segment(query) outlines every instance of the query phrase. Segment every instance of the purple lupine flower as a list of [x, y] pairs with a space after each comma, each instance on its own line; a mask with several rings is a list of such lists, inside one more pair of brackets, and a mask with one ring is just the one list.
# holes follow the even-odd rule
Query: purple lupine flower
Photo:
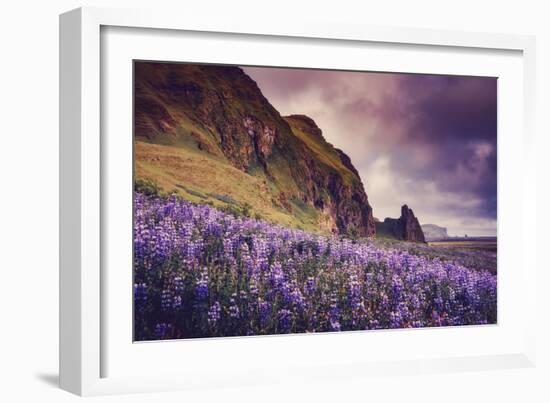
[[182, 306], [182, 297], [178, 295], [177, 295], [173, 297], [172, 304], [172, 309], [176, 309]]
[[371, 319], [373, 320], [369, 320], [368, 327], [368, 329], [379, 329], [379, 321], [375, 319]]
[[221, 316], [221, 306], [220, 304], [217, 300], [210, 308], [208, 312], [208, 322], [210, 325], [214, 325], [220, 320]]
[[200, 301], [205, 300], [208, 296], [209, 292], [208, 281], [209, 280], [207, 268], [204, 268], [200, 275], [200, 277], [196, 283], [195, 294], [198, 300]]
[[269, 303], [270, 302], [260, 300], [258, 304], [259, 312], [259, 316], [260, 322], [262, 326], [266, 326], [268, 323], [270, 318], [271, 312], [271, 307]]
[[309, 296], [310, 296], [315, 292], [316, 286], [316, 282], [314, 277], [311, 276], [307, 278], [304, 289], [305, 293]]
[[257, 287], [256, 283], [251, 283], [250, 288], [250, 292], [249, 290], [250, 295], [254, 298], [257, 298], [259, 293], [258, 287]]
[[137, 283], [135, 284], [134, 285], [134, 300], [137, 305], [142, 305], [146, 303], [147, 301], [147, 285], [144, 283]]
[[183, 281], [181, 277], [180, 276], [176, 276], [173, 281], [174, 285], [174, 291], [177, 293], [179, 293], [183, 291]]
[[171, 309], [173, 304], [173, 295], [174, 297], [172, 290], [168, 289], [164, 289], [161, 293], [161, 309], [165, 311]]
[[401, 327], [403, 320], [399, 311], [395, 311], [397, 312], [390, 312], [390, 328], [397, 328]]
[[300, 310], [304, 308], [305, 304], [305, 300], [302, 293], [298, 287], [294, 286], [290, 293], [290, 303], [296, 308]]
[[162, 339], [166, 337], [167, 333], [171, 330], [171, 326], [170, 324], [162, 323], [157, 323], [154, 330], [154, 335], [156, 339]]
[[286, 309], [283, 309], [279, 310], [277, 315], [279, 331], [283, 333], [287, 333], [290, 331], [292, 323], [292, 312]]
[[336, 298], [333, 296], [331, 300], [329, 315], [329, 320], [330, 330], [333, 331], [339, 331], [341, 330], [340, 319], [340, 310], [338, 306]]
[[441, 324], [441, 318], [438, 312], [434, 310], [432, 313], [431, 318], [434, 323], [434, 324], [439, 325]]
[[284, 279], [284, 273], [282, 269], [282, 265], [278, 262], [276, 262], [272, 265], [269, 277], [271, 282], [271, 285], [275, 288], [279, 288], [283, 285]]
[[230, 317], [234, 319], [239, 319], [240, 317], [240, 312], [239, 308], [236, 303], [235, 296], [236, 296], [234, 293], [233, 295], [230, 299], [230, 305], [229, 309]]

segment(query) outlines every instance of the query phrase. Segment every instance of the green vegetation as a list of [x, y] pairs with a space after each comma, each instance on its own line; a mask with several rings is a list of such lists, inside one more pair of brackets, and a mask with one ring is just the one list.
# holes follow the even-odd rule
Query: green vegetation
[[137, 178], [134, 185], [134, 191], [139, 192], [148, 196], [157, 196], [161, 194], [161, 187], [154, 181], [148, 178], [145, 179]]
[[251, 175], [232, 166], [226, 159], [202, 151], [190, 145], [171, 146], [135, 141], [136, 164], [136, 189], [146, 194], [161, 194], [174, 193], [181, 197], [194, 203], [208, 204], [237, 216], [255, 217], [283, 225], [320, 233], [318, 222], [319, 214], [314, 208], [298, 199], [290, 199], [291, 212], [278, 201], [279, 187], [262, 176]]
[[326, 166], [328, 168], [340, 174], [348, 184], [352, 184], [358, 181], [358, 178], [343, 164], [339, 155], [334, 146], [326, 141], [321, 137], [317, 135], [309, 133], [301, 129], [296, 123], [295, 118], [289, 117], [285, 117], [286, 121], [290, 124], [293, 134], [307, 146], [313, 153], [319, 162]]
[[[180, 184], [176, 184], [176, 188], [177, 187], [186, 191], [189, 195], [197, 197], [201, 199], [208, 199], [208, 196], [199, 191], [188, 188]], [[175, 193], [179, 193], [176, 189]]]
[[223, 194], [223, 195], [215, 193], [208, 193], [208, 196], [212, 197], [225, 203], [235, 205], [239, 203], [235, 200], [235, 199], [228, 195]]
[[391, 231], [387, 224], [383, 222], [377, 222], [375, 223], [376, 229], [376, 238], [388, 241], [395, 241], [399, 242], [399, 241]]

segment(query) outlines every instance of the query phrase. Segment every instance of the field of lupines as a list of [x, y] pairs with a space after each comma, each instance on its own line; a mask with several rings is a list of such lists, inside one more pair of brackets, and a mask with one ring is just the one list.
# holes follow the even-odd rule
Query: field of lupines
[[206, 205], [195, 205], [174, 197], [149, 196], [136, 192], [134, 227], [134, 301], [135, 341], [146, 340], [377, 329], [496, 323], [496, 275], [484, 270], [470, 269], [455, 263], [417, 254], [398, 248], [385, 247], [375, 241], [329, 237], [282, 227], [264, 221], [234, 216]]

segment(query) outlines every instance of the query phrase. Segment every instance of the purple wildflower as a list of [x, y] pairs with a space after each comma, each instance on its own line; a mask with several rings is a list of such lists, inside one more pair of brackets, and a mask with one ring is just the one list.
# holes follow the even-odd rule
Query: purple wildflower
[[195, 294], [198, 300], [200, 301], [205, 300], [208, 296], [209, 291], [208, 284], [209, 277], [208, 276], [208, 272], [206, 268], [204, 268], [200, 275], [200, 277], [196, 284]]
[[292, 322], [292, 312], [286, 309], [280, 309], [277, 314], [279, 330], [282, 333], [287, 333], [290, 331]]
[[208, 321], [210, 325], [214, 325], [220, 320], [221, 316], [221, 307], [220, 303], [216, 301], [210, 308], [208, 312]]

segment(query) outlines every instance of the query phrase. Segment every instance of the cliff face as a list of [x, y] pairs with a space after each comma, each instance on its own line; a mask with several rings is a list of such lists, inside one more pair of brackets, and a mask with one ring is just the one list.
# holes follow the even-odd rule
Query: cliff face
[[311, 118], [301, 115], [292, 115], [284, 118], [289, 124], [293, 134], [302, 143], [296, 149], [301, 151], [295, 158], [307, 167], [305, 180], [298, 180], [305, 191], [304, 201], [311, 204], [317, 209], [327, 213], [335, 224], [339, 233], [363, 236], [375, 236], [375, 228], [372, 210], [357, 170], [353, 166], [349, 157], [342, 151], [334, 147], [324, 139], [321, 130]]
[[135, 138], [145, 138], [152, 142], [173, 144], [195, 142], [198, 148], [215, 155], [223, 155], [236, 167], [245, 171], [253, 164], [264, 164], [266, 159], [271, 154], [276, 138], [280, 144], [290, 130], [278, 113], [262, 95], [255, 83], [238, 68], [217, 66], [137, 62], [135, 66]]
[[449, 237], [447, 230], [447, 228], [438, 226], [433, 224], [425, 224], [421, 226], [426, 239], [426, 240], [435, 239], [444, 239]]
[[424, 234], [418, 220], [411, 209], [407, 205], [403, 205], [401, 209], [401, 215], [398, 219], [386, 218], [383, 223], [381, 223], [387, 233], [397, 239], [412, 242], [425, 242]]
[[[242, 178], [261, 183], [262, 202], [238, 192], [243, 183], [234, 183], [235, 191], [228, 194], [236, 203], [246, 203], [259, 210], [266, 210], [276, 222], [281, 213], [308, 222], [315, 222], [321, 230], [363, 236], [372, 236], [376, 233], [372, 211], [360, 178], [349, 157], [326, 141], [321, 130], [311, 118], [301, 115], [294, 115], [283, 118], [262, 94], [256, 83], [238, 67], [136, 62], [135, 67], [135, 139], [141, 143], [167, 146], [189, 151], [188, 156], [200, 152], [205, 161], [229, 165], [246, 174]], [[160, 170], [152, 157], [139, 172], [151, 173]], [[208, 188], [207, 179], [195, 177], [193, 181], [194, 190]], [[184, 168], [186, 159], [172, 163]], [[172, 184], [172, 179], [163, 181]], [[167, 159], [161, 163], [169, 164]]]

